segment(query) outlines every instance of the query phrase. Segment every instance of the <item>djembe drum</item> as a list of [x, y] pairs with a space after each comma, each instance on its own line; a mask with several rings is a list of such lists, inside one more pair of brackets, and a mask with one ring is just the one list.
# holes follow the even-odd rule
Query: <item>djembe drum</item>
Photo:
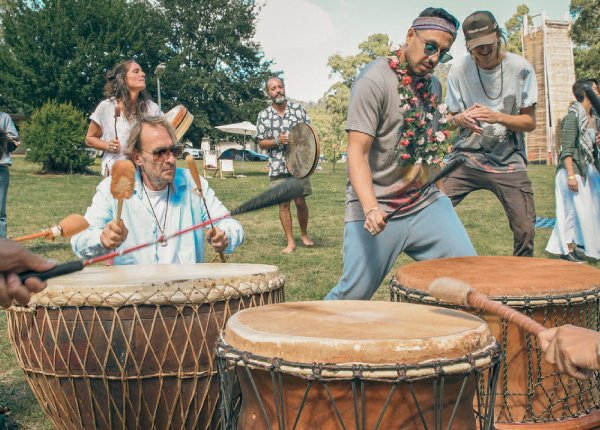
[[[390, 286], [392, 301], [426, 304], [455, 308], [459, 307], [442, 302], [428, 295], [427, 288], [432, 281], [439, 277], [452, 277], [466, 282], [480, 292], [529, 316], [547, 328], [568, 324], [599, 330], [600, 271], [590, 266], [549, 259], [510, 257], [461, 257], [411, 263], [400, 268]], [[600, 428], [600, 376], [597, 372], [589, 379], [583, 382], [558, 373], [555, 367], [544, 361], [542, 352], [536, 338], [497, 316], [460, 308], [475, 313], [488, 323], [492, 332], [499, 342], [505, 355], [499, 378], [495, 409], [497, 429], [585, 429]]]
[[239, 429], [317, 429], [322, 430], [355, 429], [492, 429], [493, 401], [479, 397], [477, 413], [473, 411], [474, 397], [485, 377], [492, 393], [500, 355], [498, 345], [483, 321], [466, 313], [425, 306], [384, 302], [352, 301], [325, 301], [276, 304], [239, 312], [229, 320], [223, 337], [219, 339], [217, 350], [221, 388], [223, 427], [228, 430]]
[[241, 309], [284, 301], [284, 278], [275, 266], [244, 264], [198, 264], [194, 265], [151, 265], [90, 267], [79, 273], [50, 280], [46, 290], [33, 296], [29, 307], [11, 307], [8, 312], [8, 330], [17, 358], [38, 401], [58, 429], [142, 429], [203, 429], [218, 426], [218, 385], [214, 355], [215, 343], [228, 318]]

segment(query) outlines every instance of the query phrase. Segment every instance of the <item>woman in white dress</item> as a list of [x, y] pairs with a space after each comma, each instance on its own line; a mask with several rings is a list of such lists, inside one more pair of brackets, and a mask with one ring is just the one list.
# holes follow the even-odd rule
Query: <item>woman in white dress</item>
[[598, 95], [598, 86], [595, 80], [576, 81], [572, 88], [577, 101], [572, 104], [567, 114], [561, 123], [561, 148], [559, 165], [557, 170], [555, 186], [556, 204], [556, 223], [546, 249], [550, 253], [560, 255], [562, 259], [574, 262], [584, 262], [575, 252], [576, 245], [582, 246], [586, 256], [595, 259], [600, 259], [600, 159], [599, 151], [600, 137], [591, 114], [592, 105], [584, 90], [585, 86], [591, 86]]
[[90, 147], [104, 152], [102, 162], [102, 172], [103, 176], [109, 176], [113, 165], [116, 160], [125, 158], [124, 151], [130, 131], [135, 122], [143, 115], [156, 116], [161, 115], [160, 109], [156, 103], [152, 102], [146, 88], [145, 73], [139, 64], [132, 60], [127, 60], [116, 65], [106, 76], [106, 83], [104, 89], [105, 100], [100, 103], [90, 117], [91, 121], [86, 136], [86, 144]]

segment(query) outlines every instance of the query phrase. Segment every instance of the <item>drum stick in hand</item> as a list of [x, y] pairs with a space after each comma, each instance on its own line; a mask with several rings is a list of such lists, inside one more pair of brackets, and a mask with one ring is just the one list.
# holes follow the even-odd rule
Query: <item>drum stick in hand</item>
[[[188, 153], [185, 158], [187, 164], [190, 171], [192, 177], [196, 185], [196, 191], [200, 197], [203, 203], [211, 228], [211, 232], [215, 232], [215, 229], [208, 207], [205, 196], [204, 196], [201, 184], [200, 177], [198, 170], [192, 155]], [[223, 251], [217, 251], [221, 262], [226, 262], [226, 258]]]
[[118, 201], [118, 205], [115, 220], [118, 224], [121, 219], [123, 205], [123, 201], [130, 198], [133, 194], [135, 183], [135, 165], [129, 160], [117, 160], [113, 166], [111, 176], [111, 188], [110, 188], [112, 196]]
[[21, 242], [38, 238], [45, 238], [51, 240], [53, 240], [59, 236], [67, 238], [72, 236], [86, 229], [89, 225], [86, 219], [82, 216], [78, 214], [71, 214], [61, 220], [58, 224], [42, 231], [16, 238], [14, 241]]
[[[287, 202], [292, 200], [302, 195], [304, 187], [301, 181], [295, 178], [291, 178], [278, 185], [268, 189], [261, 194], [247, 201], [239, 206], [228, 214], [212, 220], [217, 221], [234, 216]], [[37, 272], [31, 271], [21, 272], [19, 275], [22, 283], [30, 277], [36, 277], [42, 280], [46, 280], [55, 277], [79, 271], [88, 265], [112, 259], [138, 250], [159, 243], [161, 239], [141, 244], [125, 249], [116, 251], [87, 260], [77, 260], [55, 266], [53, 269], [45, 272]], [[205, 221], [174, 233], [166, 237], [167, 240], [210, 225], [210, 221]]]
[[536, 336], [546, 328], [529, 317], [514, 309], [490, 299], [489, 297], [475, 290], [468, 284], [462, 281], [456, 279], [443, 277], [435, 280], [429, 286], [428, 291], [431, 295], [441, 300], [454, 304], [462, 306], [469, 306], [476, 309], [484, 310], [500, 317], [516, 325], [526, 331]]
[[429, 181], [412, 194], [410, 198], [395, 209], [384, 216], [384, 220], [386, 223], [395, 215], [404, 208], [415, 202], [428, 188], [438, 181], [442, 179], [447, 176], [463, 164], [465, 163], [466, 159], [464, 156], [458, 156], [445, 166], [433, 179]]

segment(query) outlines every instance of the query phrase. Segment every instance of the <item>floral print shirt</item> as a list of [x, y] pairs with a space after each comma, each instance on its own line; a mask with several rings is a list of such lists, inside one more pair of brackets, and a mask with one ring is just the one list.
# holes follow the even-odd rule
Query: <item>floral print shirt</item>
[[[297, 124], [301, 122], [310, 123], [310, 119], [305, 109], [300, 105], [296, 103], [288, 102], [283, 118], [271, 105], [259, 113], [256, 124], [257, 130], [257, 140], [269, 140], [279, 136], [283, 132], [288, 133]], [[267, 150], [270, 159], [269, 168], [269, 176], [277, 176], [289, 173], [286, 164], [286, 146], [276, 146]]]

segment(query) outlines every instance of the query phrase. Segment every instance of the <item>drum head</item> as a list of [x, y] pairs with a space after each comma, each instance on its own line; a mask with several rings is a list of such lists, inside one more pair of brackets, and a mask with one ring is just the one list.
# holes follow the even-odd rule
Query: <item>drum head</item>
[[529, 258], [502, 256], [477, 256], [471, 257], [448, 258], [411, 263], [403, 266], [396, 272], [396, 281], [404, 287], [426, 291], [431, 282], [439, 277], [450, 277], [466, 282], [480, 292], [491, 297], [549, 297], [600, 289], [600, 270], [587, 265], [581, 265], [559, 260], [543, 258]]
[[314, 172], [318, 162], [320, 154], [320, 146], [318, 137], [316, 132], [311, 125], [304, 123], [298, 123], [289, 131], [289, 140], [286, 157], [287, 159], [287, 168], [290, 174], [298, 178], [305, 178]]
[[311, 363], [315, 362], [340, 364], [349, 363], [387, 364], [391, 363], [414, 364], [437, 359], [454, 359], [477, 353], [495, 345], [495, 340], [483, 320], [463, 312], [427, 306], [399, 303], [364, 301], [319, 301], [276, 304], [240, 311], [229, 320], [224, 337], [225, 342], [234, 348], [264, 357], [278, 357], [291, 362]]
[[178, 141], [181, 140], [191, 125], [193, 121], [193, 115], [182, 105], [178, 105], [167, 112], [165, 115], [166, 120], [169, 121], [175, 130], [177, 139]]
[[107, 266], [90, 266], [79, 272], [55, 278], [48, 281], [48, 288], [32, 296], [29, 306], [118, 306], [140, 304], [173, 304], [212, 303], [275, 290], [283, 288], [285, 279], [276, 266], [252, 264], [162, 264]]

